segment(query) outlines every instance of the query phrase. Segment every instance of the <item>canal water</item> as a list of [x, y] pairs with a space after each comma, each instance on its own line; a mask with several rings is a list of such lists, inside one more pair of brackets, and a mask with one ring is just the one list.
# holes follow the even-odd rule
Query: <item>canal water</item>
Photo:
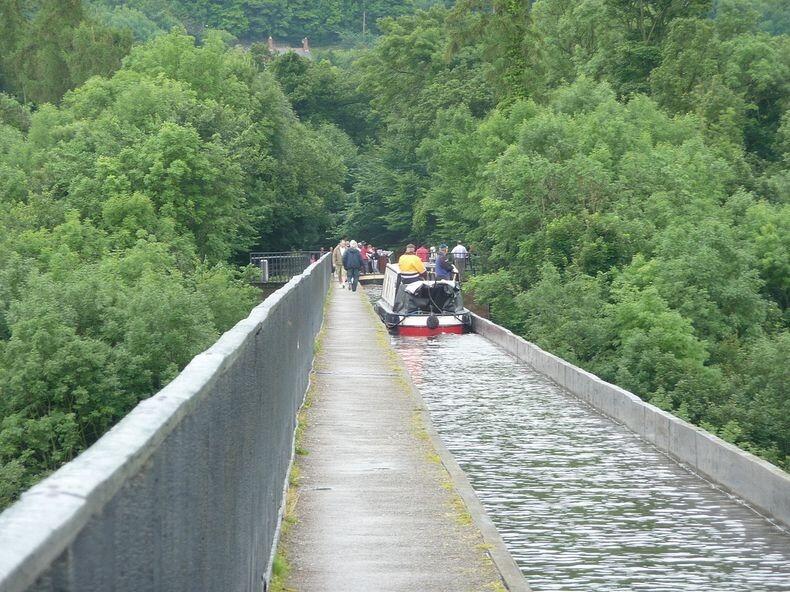
[[[537, 372], [478, 335], [443, 335], [435, 338], [391, 338], [428, 406], [435, 427], [467, 476], [534, 591], [613, 591], [688, 592], [790, 591], [790, 534], [679, 465], [625, 428], [609, 420]], [[377, 299], [376, 286], [367, 290], [372, 300]]]

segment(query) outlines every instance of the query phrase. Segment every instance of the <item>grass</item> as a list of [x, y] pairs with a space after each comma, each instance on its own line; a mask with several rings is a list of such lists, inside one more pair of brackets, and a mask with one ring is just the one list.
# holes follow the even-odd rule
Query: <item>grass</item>
[[[427, 443], [430, 439], [422, 418], [422, 408], [415, 408], [412, 413], [411, 429], [414, 435], [421, 441]], [[435, 453], [431, 447], [431, 453]]]
[[304, 435], [305, 431], [309, 424], [307, 413], [312, 406], [316, 391], [315, 381], [311, 379], [304, 401], [297, 415], [297, 423], [295, 431], [295, 451], [298, 456], [306, 456], [310, 452], [303, 446]]
[[473, 522], [472, 517], [460, 495], [453, 491], [453, 496], [451, 502], [455, 516], [456, 521], [463, 526], [470, 526]]
[[296, 508], [298, 500], [298, 492], [295, 486], [291, 485], [288, 490], [286, 500], [286, 509], [281, 526], [279, 543], [272, 567], [272, 578], [268, 588], [269, 592], [296, 592], [294, 589], [287, 586], [287, 582], [291, 569], [288, 559], [288, 549], [285, 540], [288, 533], [293, 525], [297, 523]]
[[[297, 592], [294, 588], [288, 587], [287, 583], [291, 568], [288, 558], [288, 547], [287, 536], [292, 527], [298, 522], [297, 508], [298, 504], [301, 469], [299, 462], [299, 458], [309, 454], [309, 450], [304, 445], [305, 432], [309, 424], [308, 414], [318, 390], [313, 376], [306, 392], [304, 401], [297, 415], [297, 422], [294, 439], [295, 457], [288, 476], [289, 485], [286, 495], [285, 510], [281, 527], [279, 541], [272, 568], [272, 578], [268, 588], [269, 592]], [[317, 359], [322, 349], [322, 345], [326, 335], [326, 324], [319, 332], [314, 343], [314, 352]], [[313, 373], [321, 368], [316, 360], [314, 362]], [[324, 315], [325, 319], [328, 299], [325, 304]]]

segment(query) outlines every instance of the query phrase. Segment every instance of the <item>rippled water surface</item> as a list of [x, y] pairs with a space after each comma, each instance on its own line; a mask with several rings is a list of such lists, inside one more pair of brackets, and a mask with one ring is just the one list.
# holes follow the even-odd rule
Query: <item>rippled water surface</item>
[[790, 535], [729, 496], [690, 473], [624, 428], [600, 415], [527, 366], [478, 335], [445, 335], [435, 338], [392, 338], [429, 407], [435, 427], [468, 476], [533, 590], [590, 591], [790, 591]]

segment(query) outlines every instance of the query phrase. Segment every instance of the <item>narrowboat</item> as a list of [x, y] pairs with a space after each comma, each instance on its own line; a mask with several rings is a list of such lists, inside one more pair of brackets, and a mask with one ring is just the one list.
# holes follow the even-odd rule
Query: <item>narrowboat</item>
[[431, 336], [443, 333], [465, 333], [471, 329], [471, 314], [463, 305], [458, 272], [454, 273], [452, 280], [418, 279], [410, 282], [411, 277], [404, 278], [397, 264], [388, 264], [385, 270], [381, 298], [374, 306], [377, 313], [391, 333], [408, 336]]

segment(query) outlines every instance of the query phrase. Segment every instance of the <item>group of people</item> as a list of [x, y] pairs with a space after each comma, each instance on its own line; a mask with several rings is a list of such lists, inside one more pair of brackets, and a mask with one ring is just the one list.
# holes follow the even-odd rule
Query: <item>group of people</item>
[[456, 267], [460, 273], [465, 271], [467, 262], [469, 258], [469, 252], [460, 240], [450, 251], [448, 245], [444, 244], [439, 245], [438, 249], [434, 245], [429, 248], [424, 245], [415, 248], [414, 253], [424, 263], [429, 262], [434, 263], [440, 259], [443, 251], [446, 259], [448, 254], [448, 250]]
[[376, 247], [363, 241], [359, 242], [352, 240], [342, 239], [332, 252], [332, 263], [339, 282], [344, 289], [347, 285], [352, 291], [356, 291], [360, 273], [379, 273], [379, 270], [385, 270], [392, 252]]
[[[451, 280], [455, 272], [461, 273], [465, 271], [469, 253], [460, 240], [450, 252], [447, 244], [440, 244], [438, 248], [433, 246], [429, 248], [424, 245], [417, 247], [413, 244], [407, 244], [405, 253], [398, 260], [402, 281], [408, 283], [427, 277], [426, 263], [432, 266], [436, 280]], [[341, 239], [332, 252], [332, 260], [334, 271], [341, 286], [356, 291], [359, 280], [360, 273], [378, 273], [385, 270], [392, 252], [381, 249], [365, 243], [352, 240]]]
[[[427, 274], [426, 263], [432, 265], [436, 280], [451, 280], [455, 272], [462, 273], [466, 268], [466, 263], [469, 256], [468, 250], [459, 242], [450, 253], [448, 245], [440, 244], [438, 248], [432, 247], [428, 248], [424, 245], [417, 247], [413, 244], [407, 244], [405, 253], [400, 257], [398, 262], [402, 280], [405, 284], [425, 278]], [[452, 253], [452, 261], [449, 254]]]

